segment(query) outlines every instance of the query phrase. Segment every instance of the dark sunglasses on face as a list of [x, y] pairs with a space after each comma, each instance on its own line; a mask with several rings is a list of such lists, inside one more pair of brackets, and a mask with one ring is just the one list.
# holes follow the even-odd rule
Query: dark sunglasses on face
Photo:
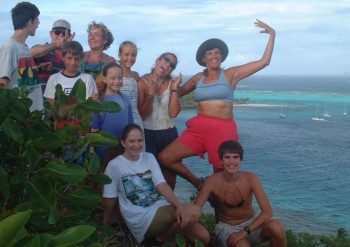
[[[67, 29], [57, 29], [53, 30], [54, 34], [58, 36], [59, 36], [61, 33], [64, 38], [65, 34], [65, 30]], [[68, 35], [70, 35], [70, 31], [68, 29]]]
[[169, 59], [169, 58], [165, 56], [161, 56], [160, 58], [165, 62], [169, 64], [169, 65], [172, 69], [173, 71], [176, 67], [176, 64], [171, 61], [171, 59]]

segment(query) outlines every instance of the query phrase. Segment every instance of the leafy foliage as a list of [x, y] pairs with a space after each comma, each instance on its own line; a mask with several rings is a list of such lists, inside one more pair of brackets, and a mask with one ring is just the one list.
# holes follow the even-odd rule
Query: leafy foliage
[[[94, 239], [99, 242], [108, 237], [100, 234], [96, 237], [99, 228], [98, 221], [91, 212], [101, 201], [101, 196], [98, 190], [99, 185], [110, 183], [110, 177], [100, 173], [100, 162], [96, 154], [87, 152], [88, 148], [95, 145], [110, 146], [115, 146], [119, 142], [114, 136], [107, 133], [88, 133], [90, 128], [92, 114], [104, 111], [118, 112], [121, 106], [112, 102], [99, 103], [89, 99], [85, 100], [86, 92], [85, 83], [78, 79], [70, 95], [63, 94], [61, 86], [56, 87], [55, 103], [51, 105], [45, 101], [46, 114], [40, 111], [29, 112], [29, 108], [32, 103], [27, 97], [28, 89], [0, 89], [0, 235], [0, 246], [75, 246], [89, 239]], [[53, 120], [43, 116], [53, 115]]]

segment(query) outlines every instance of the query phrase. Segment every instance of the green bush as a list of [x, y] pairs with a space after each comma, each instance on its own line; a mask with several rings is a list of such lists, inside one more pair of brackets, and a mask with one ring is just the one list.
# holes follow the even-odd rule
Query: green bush
[[[90, 239], [95, 239], [95, 242], [102, 242], [107, 236], [99, 233], [100, 226], [97, 216], [91, 213], [101, 201], [101, 196], [98, 190], [99, 186], [110, 182], [110, 177], [100, 173], [100, 162], [96, 154], [87, 152], [89, 147], [98, 145], [113, 146], [119, 141], [113, 136], [104, 132], [96, 133], [88, 133], [90, 127], [92, 114], [102, 111], [120, 111], [119, 105], [113, 102], [97, 103], [90, 99], [85, 99], [86, 90], [85, 83], [80, 80], [75, 85], [70, 95], [64, 95], [60, 84], [56, 88], [55, 104], [51, 106], [47, 101], [45, 105], [46, 114], [40, 111], [29, 112], [29, 108], [32, 103], [27, 97], [28, 89], [0, 89], [0, 236], [0, 246], [22, 246], [26, 245], [39, 246], [73, 246]], [[57, 129], [57, 122], [64, 120], [69, 120], [63, 127]], [[51, 115], [58, 121], [47, 120], [44, 116]], [[79, 125], [74, 124], [70, 119], [77, 121]]]

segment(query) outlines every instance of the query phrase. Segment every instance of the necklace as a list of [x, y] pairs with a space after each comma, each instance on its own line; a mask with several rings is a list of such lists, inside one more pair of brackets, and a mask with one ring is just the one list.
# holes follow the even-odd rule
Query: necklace
[[164, 81], [165, 80], [158, 80], [158, 78], [152, 79], [154, 78], [152, 74], [151, 77], [151, 79], [153, 83], [153, 84], [157, 90], [158, 89], [159, 89], [162, 84]]

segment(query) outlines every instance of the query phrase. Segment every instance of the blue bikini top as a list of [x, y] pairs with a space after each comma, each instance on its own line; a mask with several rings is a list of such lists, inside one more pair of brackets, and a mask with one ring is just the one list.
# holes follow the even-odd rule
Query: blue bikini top
[[232, 103], [233, 102], [234, 94], [234, 90], [226, 81], [224, 77], [224, 70], [220, 70], [220, 75], [217, 81], [210, 83], [204, 83], [203, 81], [205, 77], [203, 76], [200, 78], [194, 91], [194, 95], [197, 102], [205, 101], [210, 100], [221, 100]]

